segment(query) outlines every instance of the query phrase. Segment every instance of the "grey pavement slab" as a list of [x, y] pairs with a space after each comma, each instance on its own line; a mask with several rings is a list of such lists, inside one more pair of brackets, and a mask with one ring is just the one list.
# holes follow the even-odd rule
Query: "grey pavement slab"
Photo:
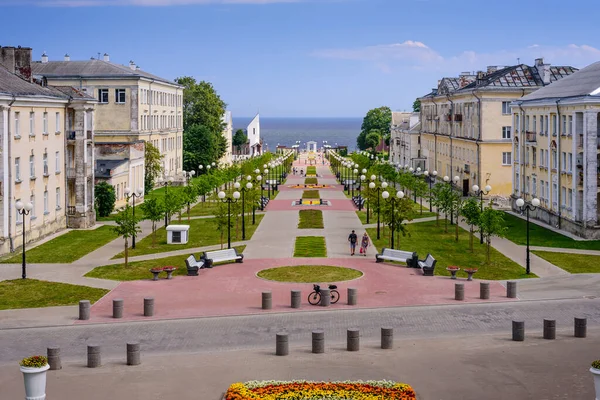
[[[274, 356], [274, 344], [257, 350], [180, 354], [147, 354], [148, 346], [142, 345], [141, 366], [125, 366], [125, 344], [121, 346], [120, 356], [103, 357], [103, 366], [95, 369], [85, 368], [85, 356], [63, 363], [63, 370], [47, 372], [47, 399], [71, 399], [74, 393], [85, 393], [85, 400], [176, 399], [220, 400], [231, 383], [252, 380], [354, 380], [385, 379], [406, 383], [413, 387], [419, 400], [487, 400], [594, 399], [593, 377], [588, 370], [594, 355], [588, 351], [600, 345], [600, 339], [596, 336], [585, 339], [568, 338], [566, 333], [559, 331], [556, 341], [547, 341], [529, 334], [524, 342], [512, 342], [504, 335], [464, 335], [441, 338], [437, 340], [395, 338], [394, 349], [380, 350], [376, 337], [362, 334], [360, 352], [346, 352], [343, 343], [333, 342], [325, 331], [325, 354], [311, 354], [310, 347], [291, 342], [289, 357]], [[21, 374], [16, 363], [0, 367], [0, 386], [7, 399], [24, 398], [24, 392]]]
[[600, 274], [567, 274], [547, 277], [538, 279], [528, 279], [518, 281], [518, 295], [519, 299], [532, 300], [571, 298], [600, 297]]
[[281, 211], [267, 212], [248, 244], [244, 252], [244, 257], [251, 258], [285, 258], [292, 257], [293, 253], [298, 221], [298, 211]]

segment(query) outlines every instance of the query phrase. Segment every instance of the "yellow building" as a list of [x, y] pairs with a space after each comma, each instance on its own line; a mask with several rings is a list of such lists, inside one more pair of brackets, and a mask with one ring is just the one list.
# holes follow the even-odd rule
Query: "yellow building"
[[[23, 231], [27, 242], [32, 242], [68, 227], [85, 228], [95, 225], [93, 163], [94, 107], [96, 100], [71, 87], [47, 86], [44, 80], [35, 82], [31, 74], [31, 48], [0, 47], [0, 222], [0, 254], [16, 251], [23, 243]], [[31, 208], [26, 216], [18, 212], [16, 206], [17, 202], [26, 205], [31, 204]]]
[[[562, 80], [522, 98], [512, 104], [514, 140], [514, 165], [513, 170], [514, 188], [513, 199], [521, 198], [528, 200], [539, 198], [540, 206], [530, 215], [554, 226], [587, 238], [600, 239], [599, 215], [600, 211], [598, 199], [599, 185], [600, 113], [600, 61], [587, 67]], [[517, 209], [513, 201], [513, 209]]]
[[443, 78], [429, 94], [421, 98], [421, 136], [420, 143], [422, 156], [426, 158], [426, 168], [431, 171], [437, 171], [439, 177], [447, 176], [450, 178], [459, 177], [459, 185], [463, 190], [463, 194], [467, 195], [473, 185], [483, 187], [489, 184], [493, 188], [491, 194], [496, 196], [507, 197], [512, 193], [512, 118], [510, 103], [542, 87], [573, 73], [576, 69], [569, 67], [554, 67], [544, 63], [543, 59], [536, 59], [534, 67], [522, 64], [509, 67], [488, 67], [487, 72], [463, 73], [457, 78]]
[[[122, 173], [119, 182], [112, 182], [112, 174], [98, 171], [98, 178], [108, 180], [114, 187], [124, 186], [134, 190], [144, 187], [144, 155], [136, 150], [124, 151], [125, 146], [139, 146], [140, 141], [151, 142], [162, 153], [164, 175], [173, 177], [177, 180], [183, 180], [182, 172], [183, 128], [183, 87], [171, 81], [143, 71], [132, 61], [126, 66], [110, 62], [109, 56], [105, 53], [103, 60], [71, 61], [68, 55], [61, 61], [51, 61], [44, 55], [41, 62], [35, 62], [32, 66], [33, 73], [46, 79], [49, 84], [72, 86], [97, 99], [95, 132], [97, 161], [110, 161], [112, 165], [118, 165], [120, 169], [125, 168], [129, 171], [124, 179]], [[125, 192], [119, 189], [116, 207], [124, 205], [126, 200]]]

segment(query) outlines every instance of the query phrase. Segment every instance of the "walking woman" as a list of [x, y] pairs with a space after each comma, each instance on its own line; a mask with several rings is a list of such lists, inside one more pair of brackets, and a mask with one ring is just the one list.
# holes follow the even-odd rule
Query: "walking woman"
[[360, 252], [363, 256], [366, 256], [368, 245], [369, 247], [370, 241], [369, 243], [369, 238], [366, 232], [365, 232], [362, 238]]

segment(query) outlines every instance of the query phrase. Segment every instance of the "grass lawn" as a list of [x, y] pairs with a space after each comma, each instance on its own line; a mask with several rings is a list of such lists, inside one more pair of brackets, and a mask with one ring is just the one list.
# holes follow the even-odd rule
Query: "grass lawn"
[[308, 185], [308, 184], [312, 184], [314, 185], [318, 184], [318, 179], [314, 177], [308, 177], [310, 178], [305, 178], [305, 179], [304, 183]]
[[[454, 226], [449, 226], [449, 233], [444, 233], [442, 222], [438, 228], [435, 221], [431, 221], [406, 225], [410, 236], [401, 236], [399, 249], [407, 251], [414, 251], [418, 253], [419, 259], [423, 260], [429, 252], [436, 258], [437, 262], [435, 269], [435, 275], [449, 276], [451, 274], [446, 269], [447, 265], [458, 266], [462, 269], [457, 275], [463, 277], [468, 277], [462, 270], [467, 267], [480, 269], [473, 277], [480, 279], [500, 280], [537, 277], [533, 274], [527, 275], [524, 268], [515, 263], [493, 248], [491, 250], [491, 263], [486, 265], [486, 246], [479, 244], [478, 238], [474, 238], [474, 253], [469, 252], [469, 232], [459, 229], [459, 242], [454, 241]], [[368, 228], [367, 231], [371, 239], [379, 250], [383, 247], [389, 247], [388, 228], [383, 232], [380, 240], [376, 240], [376, 228]]]
[[[156, 231], [157, 239], [156, 247], [152, 247], [152, 233], [148, 236], [136, 243], [136, 250], [129, 249], [129, 256], [134, 256], [148, 254], [153, 254], [171, 251], [221, 244], [221, 232], [217, 230], [217, 226], [214, 218], [199, 219], [191, 220], [190, 225], [190, 236], [187, 244], [171, 245], [167, 245], [166, 229], [162, 227]], [[256, 215], [256, 221], [255, 225], [251, 225], [252, 219], [251, 215], [246, 217], [246, 240], [250, 239], [260, 223], [264, 215]], [[234, 218], [232, 218], [231, 242], [242, 240], [241, 223], [241, 218], [239, 218], [239, 229], [236, 229]], [[227, 240], [227, 230], [225, 226], [223, 237], [223, 242], [226, 246]], [[121, 252], [113, 257], [113, 259], [123, 258], [125, 253]], [[171, 222], [178, 225], [178, 221], [175, 217]], [[182, 218], [182, 224], [187, 224], [187, 219]]]
[[[156, 267], [174, 266], [178, 268], [172, 274], [182, 276], [187, 275], [187, 269], [185, 263], [186, 256], [180, 255], [144, 261], [130, 262], [126, 270], [123, 263], [119, 264], [96, 267], [85, 275], [87, 277], [124, 281], [151, 279], [153, 274], [149, 272], [149, 269]], [[237, 246], [236, 248], [239, 253], [243, 252], [246, 246]], [[162, 273], [161, 278], [167, 275]], [[196, 258], [201, 257], [197, 253]]]
[[[420, 213], [421, 207], [419, 204], [415, 203], [413, 205], [415, 212], [413, 216], [414, 219], [417, 219], [431, 217], [433, 217], [437, 214], [434, 212], [430, 212], [424, 207], [422, 208], [423, 214]], [[360, 220], [362, 224], [366, 224], [366, 208], [363, 208], [364, 211], [355, 211]], [[370, 218], [369, 223], [377, 223], [377, 213], [372, 213]]]
[[[214, 215], [218, 208], [219, 204], [218, 202], [214, 202], [210, 201], [204, 202], [200, 201], [198, 204], [190, 209], [190, 216], [194, 217], [195, 216], [205, 216]], [[182, 215], [182, 220], [187, 218], [187, 207]]]
[[320, 195], [319, 190], [304, 190], [303, 193], [302, 198], [305, 199], [320, 199]]
[[306, 174], [311, 174], [316, 175], [317, 171], [316, 173], [316, 166], [308, 166], [306, 169]]
[[364, 275], [361, 271], [353, 269], [341, 267], [320, 265], [305, 265], [301, 266], [292, 266], [267, 269], [260, 271], [257, 275], [264, 279], [282, 282], [308, 283], [331, 282], [345, 281], [355, 279]]
[[295, 242], [294, 257], [327, 257], [327, 253], [326, 249], [325, 238], [321, 236], [298, 236]]
[[[586, 241], [577, 241], [565, 236], [530, 222], [530, 245], [535, 246], [582, 249], [596, 250], [600, 250], [600, 240]], [[504, 219], [507, 227], [506, 238], [517, 244], [526, 245], [526, 220], [507, 213], [504, 213]]]
[[320, 210], [299, 210], [299, 220], [298, 229], [323, 229], [324, 227], [322, 211]]
[[600, 273], [600, 256], [579, 254], [563, 253], [540, 251], [532, 251], [533, 253], [570, 273]]
[[89, 300], [92, 304], [110, 291], [108, 290], [62, 283], [44, 281], [32, 279], [17, 279], [0, 282], [0, 310], [11, 309], [74, 305], [78, 304], [81, 299]]
[[[74, 230], [53, 239], [26, 252], [26, 261], [30, 263], [68, 263], [73, 262], [104, 245], [117, 238], [117, 236], [112, 230], [110, 226], [104, 226], [91, 230]], [[21, 263], [22, 259], [22, 254], [20, 253], [0, 262], [4, 263]]]

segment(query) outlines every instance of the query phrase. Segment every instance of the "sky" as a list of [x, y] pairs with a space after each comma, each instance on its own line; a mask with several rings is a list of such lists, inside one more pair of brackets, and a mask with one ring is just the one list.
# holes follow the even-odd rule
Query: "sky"
[[463, 0], [0, 0], [0, 46], [25, 46], [33, 48], [33, 59], [38, 61], [45, 50], [51, 60], [62, 60], [65, 53], [78, 60], [108, 53], [114, 63], [128, 64], [131, 59], [145, 71], [170, 79], [186, 75], [211, 82], [234, 116], [247, 117], [259, 112], [264, 117], [363, 117], [369, 109], [385, 105], [396, 111], [410, 110], [414, 99], [428, 93], [442, 77], [483, 70], [492, 65], [534, 64], [534, 58], [543, 57], [549, 64], [582, 67], [600, 60], [600, 29], [596, 20], [600, 6], [597, 0], [558, 1], [506, 0], [499, 2]]

